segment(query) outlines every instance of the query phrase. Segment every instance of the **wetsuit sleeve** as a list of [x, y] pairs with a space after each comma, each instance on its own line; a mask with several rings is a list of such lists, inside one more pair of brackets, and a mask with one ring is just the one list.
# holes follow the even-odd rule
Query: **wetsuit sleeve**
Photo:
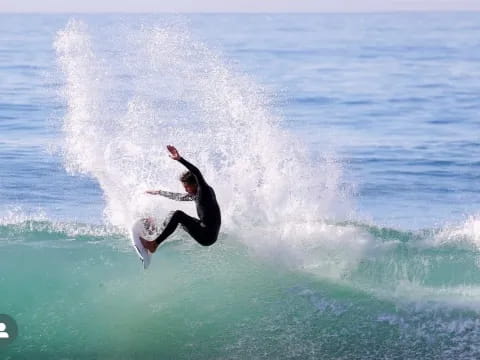
[[158, 195], [160, 195], [173, 200], [180, 201], [193, 201], [194, 199], [194, 197], [188, 194], [177, 193], [160, 190], [158, 190]]
[[182, 157], [178, 160], [178, 161], [184, 165], [195, 177], [198, 185], [203, 187], [207, 186], [207, 185], [203, 177], [203, 176], [197, 167], [190, 163]]

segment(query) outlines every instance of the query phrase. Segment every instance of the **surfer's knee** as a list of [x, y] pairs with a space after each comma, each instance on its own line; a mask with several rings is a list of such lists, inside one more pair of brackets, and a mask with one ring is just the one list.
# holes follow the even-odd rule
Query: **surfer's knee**
[[173, 220], [177, 221], [182, 218], [185, 214], [184, 212], [180, 210], [175, 210], [177, 211], [170, 211], [164, 222], [166, 224]]
[[171, 218], [176, 219], [174, 220], [179, 220], [183, 218], [186, 214], [182, 211], [181, 210], [177, 210], [172, 213]]

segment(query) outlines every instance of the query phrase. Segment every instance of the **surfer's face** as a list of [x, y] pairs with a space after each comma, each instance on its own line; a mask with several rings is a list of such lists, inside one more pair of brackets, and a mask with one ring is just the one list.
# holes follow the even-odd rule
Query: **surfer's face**
[[194, 184], [183, 183], [183, 185], [186, 191], [189, 195], [196, 195], [197, 191], [197, 186], [198, 185]]

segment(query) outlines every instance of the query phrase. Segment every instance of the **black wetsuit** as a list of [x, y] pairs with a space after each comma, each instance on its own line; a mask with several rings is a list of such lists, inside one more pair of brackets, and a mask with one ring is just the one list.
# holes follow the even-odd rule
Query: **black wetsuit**
[[193, 165], [181, 157], [178, 161], [184, 165], [194, 176], [197, 182], [197, 194], [194, 196], [187, 194], [181, 194], [162, 191], [158, 194], [179, 201], [195, 201], [197, 212], [199, 219], [194, 218], [179, 210], [175, 211], [165, 222], [163, 232], [154, 240], [159, 244], [172, 234], [179, 224], [198, 242], [202, 245], [207, 246], [211, 245], [216, 242], [221, 223], [221, 216], [220, 209], [217, 202], [214, 190], [207, 184], [198, 168]]

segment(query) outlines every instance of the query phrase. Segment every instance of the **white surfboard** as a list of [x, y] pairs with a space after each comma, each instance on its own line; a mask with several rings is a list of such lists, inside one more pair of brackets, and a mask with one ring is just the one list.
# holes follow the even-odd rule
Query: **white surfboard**
[[152, 254], [145, 248], [143, 246], [140, 240], [140, 236], [141, 237], [147, 240], [151, 240], [153, 233], [151, 229], [153, 224], [153, 220], [149, 219], [151, 225], [150, 230], [146, 228], [146, 224], [145, 219], [140, 219], [133, 224], [131, 230], [131, 241], [134, 248], [136, 252], [143, 264], [144, 269], [148, 268], [150, 264]]

